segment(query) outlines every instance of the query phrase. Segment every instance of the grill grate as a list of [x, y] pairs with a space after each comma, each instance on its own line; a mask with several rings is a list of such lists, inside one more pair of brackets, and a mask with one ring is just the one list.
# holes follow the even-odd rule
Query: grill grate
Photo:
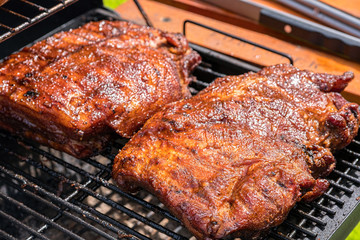
[[[131, 239], [163, 239], [167, 238], [178, 239], [188, 239], [192, 236], [183, 228], [178, 220], [165, 210], [162, 204], [153, 196], [143, 190], [135, 195], [128, 194], [121, 191], [113, 184], [110, 178], [112, 160], [119, 149], [127, 142], [123, 139], [119, 139], [100, 156], [83, 160], [79, 160], [57, 151], [10, 136], [4, 132], [0, 133], [0, 144], [2, 160], [0, 162], [0, 209], [0, 235], [5, 239], [21, 238], [26, 239], [51, 239], [63, 237], [65, 239], [114, 239], [118, 238]], [[283, 224], [272, 231], [267, 239], [312, 239], [319, 238], [324, 231], [329, 228], [329, 220], [338, 218], [339, 214], [343, 215], [346, 208], [353, 209], [352, 205], [358, 201], [347, 201], [352, 195], [359, 196], [360, 183], [358, 179], [360, 175], [360, 165], [359, 158], [360, 141], [355, 139], [350, 146], [337, 154], [338, 164], [337, 170], [332, 173], [330, 177], [331, 187], [324, 196], [312, 203], [299, 203], [292, 211], [289, 217]], [[204, 63], [194, 72], [200, 80], [191, 85], [194, 93], [209, 84], [200, 78], [204, 73], [207, 79], [209, 72], [215, 73], [213, 77], [223, 75], [208, 67], [212, 63]], [[11, 233], [14, 225], [21, 229]], [[202, 47], [192, 46], [199, 51]]]
[[0, 7], [0, 42], [10, 38], [14, 35], [25, 29], [31, 25], [44, 19], [73, 3], [79, 0], [19, 0], [15, 1], [10, 1], [1, 6]]
[[[120, 191], [111, 180], [112, 159], [128, 140], [118, 139], [100, 155], [92, 158], [80, 160], [49, 148], [12, 136], [0, 130], [0, 239], [148, 239], [194, 239], [175, 217], [170, 214], [154, 196], [145, 191], [141, 191], [134, 195]], [[344, 232], [342, 226], [344, 221], [348, 221], [359, 212], [357, 196], [360, 196], [360, 139], [356, 138], [346, 149], [339, 152], [336, 156], [338, 163], [336, 170], [329, 176], [331, 186], [325, 195], [310, 203], [300, 203], [293, 209], [284, 223], [269, 233], [268, 240], [279, 239], [293, 240], [291, 239], [328, 239]], [[259, 67], [196, 45], [191, 46], [200, 53], [205, 61], [195, 71], [198, 80], [190, 85], [193, 95], [206, 86], [215, 78], [229, 74], [240, 74], [250, 70], [257, 71]], [[66, 30], [80, 25], [88, 21], [114, 17], [101, 9], [74, 19], [60, 30]], [[38, 3], [46, 1], [33, 1]]]

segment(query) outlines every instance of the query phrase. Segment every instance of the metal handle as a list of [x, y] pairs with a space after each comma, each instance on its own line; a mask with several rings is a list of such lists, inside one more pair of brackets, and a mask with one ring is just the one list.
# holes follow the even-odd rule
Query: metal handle
[[144, 19], [147, 25], [147, 26], [152, 27], [153, 27], [153, 25], [150, 20], [148, 16], [138, 1], [139, 0], [133, 0], [137, 7]]
[[351, 60], [360, 61], [360, 39], [324, 26], [284, 13], [279, 14], [279, 13], [270, 9], [264, 9], [261, 10], [260, 19], [260, 23], [265, 26], [297, 39], [310, 44], [340, 55]]
[[183, 33], [186, 37], [186, 27], [187, 23], [190, 23], [204, 28], [218, 33], [234, 39], [238, 40], [257, 47], [262, 49], [276, 54], [286, 58], [289, 60], [290, 64], [293, 64], [293, 60], [291, 56], [285, 53], [266, 47], [256, 43], [250, 41], [233, 35], [214, 28], [212, 27], [207, 26], [203, 24], [199, 23], [189, 20], [185, 20], [183, 26]]

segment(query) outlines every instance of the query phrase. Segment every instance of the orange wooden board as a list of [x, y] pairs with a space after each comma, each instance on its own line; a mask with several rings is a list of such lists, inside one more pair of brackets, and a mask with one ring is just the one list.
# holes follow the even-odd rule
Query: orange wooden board
[[[294, 65], [302, 69], [306, 69], [318, 72], [323, 72], [339, 74], [349, 70], [355, 72], [355, 78], [346, 89], [344, 96], [350, 100], [360, 103], [360, 64], [302, 45], [286, 41], [275, 34], [268, 34], [263, 28], [259, 27], [250, 28], [251, 23], [247, 24], [240, 18], [233, 16], [231, 24], [198, 14], [194, 12], [194, 4], [196, 9], [213, 8], [196, 1], [187, 1], [183, 0], [177, 2], [188, 2], [180, 8], [167, 5], [156, 1], [144, 0], [140, 0], [141, 4], [156, 28], [174, 32], [182, 32], [183, 23], [186, 19], [190, 19], [206, 25], [214, 27], [237, 36], [291, 55], [294, 61]], [[187, 36], [190, 41], [237, 57], [264, 65], [270, 65], [285, 62], [289, 60], [236, 40], [228, 38], [218, 34], [195, 26], [189, 25], [187, 28]], [[144, 24], [143, 18], [132, 1], [128, 1], [115, 10], [125, 19], [132, 20], [139, 23]], [[217, 14], [223, 14], [231, 17], [231, 13], [216, 8]], [[215, 10], [211, 10], [205, 14], [209, 14]], [[219, 19], [219, 15], [215, 18]]]

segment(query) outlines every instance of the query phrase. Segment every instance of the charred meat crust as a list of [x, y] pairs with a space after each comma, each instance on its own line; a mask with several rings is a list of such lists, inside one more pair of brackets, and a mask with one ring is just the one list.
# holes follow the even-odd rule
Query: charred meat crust
[[276, 65], [264, 69], [258, 73], [249, 73], [239, 76], [230, 76], [217, 79], [208, 87], [192, 98], [169, 104], [147, 121], [143, 128], [128, 142], [115, 159], [113, 170], [113, 177], [121, 188], [128, 191], [135, 191], [139, 188], [144, 188], [154, 193], [185, 225], [198, 239], [221, 239], [232, 236], [237, 236], [249, 239], [255, 238], [283, 221], [294, 204], [302, 199], [310, 201], [325, 192], [329, 184], [323, 177], [330, 173], [336, 165], [332, 152], [347, 145], [356, 136], [359, 125], [359, 109], [357, 104], [349, 103], [338, 94], [330, 91], [341, 91], [353, 76], [347, 72], [341, 76], [326, 74], [317, 74], [300, 70], [290, 65]]
[[[59, 33], [11, 55], [0, 64], [0, 81], [1, 119], [0, 126], [16, 134], [22, 134], [41, 142], [78, 157], [85, 157], [102, 148], [109, 139], [109, 132], [114, 131], [124, 137], [130, 137], [141, 127], [146, 120], [167, 103], [190, 96], [187, 86], [191, 80], [190, 72], [200, 61], [200, 56], [188, 46], [187, 40], [180, 34], [168, 33], [152, 28], [121, 21], [101, 21], [88, 23], [77, 29]], [[9, 127], [9, 122], [17, 122], [16, 128]]]

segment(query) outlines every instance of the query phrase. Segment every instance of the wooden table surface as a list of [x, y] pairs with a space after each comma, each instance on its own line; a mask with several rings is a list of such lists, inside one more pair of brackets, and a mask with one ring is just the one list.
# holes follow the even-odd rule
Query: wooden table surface
[[[139, 1], [155, 27], [164, 30], [174, 32], [182, 32], [183, 22], [187, 19], [192, 20], [213, 27], [217, 28], [237, 36], [291, 55], [294, 61], [294, 65], [302, 69], [306, 69], [318, 72], [324, 72], [338, 74], [348, 71], [354, 72], [355, 78], [345, 90], [344, 95], [348, 100], [360, 103], [360, 63], [350, 61], [334, 55], [310, 47], [287, 38], [280, 34], [272, 31], [247, 20], [235, 14], [210, 5], [201, 1], [187, 0], [160, 0], [156, 1], [148, 0], [139, 0]], [[190, 41], [206, 47], [262, 65], [270, 65], [289, 61], [285, 58], [281, 57], [239, 41], [225, 37], [219, 34], [191, 25], [187, 27], [187, 37]], [[138, 23], [144, 24], [144, 20], [133, 2], [129, 0], [127, 2], [119, 6], [116, 10], [124, 19], [128, 19]], [[354, 15], [360, 17], [360, 5], [358, 1], [350, 0], [322, 0]], [[285, 8], [273, 1], [265, 0], [255, 0], [258, 2], [268, 6], [300, 16], [300, 14]]]

